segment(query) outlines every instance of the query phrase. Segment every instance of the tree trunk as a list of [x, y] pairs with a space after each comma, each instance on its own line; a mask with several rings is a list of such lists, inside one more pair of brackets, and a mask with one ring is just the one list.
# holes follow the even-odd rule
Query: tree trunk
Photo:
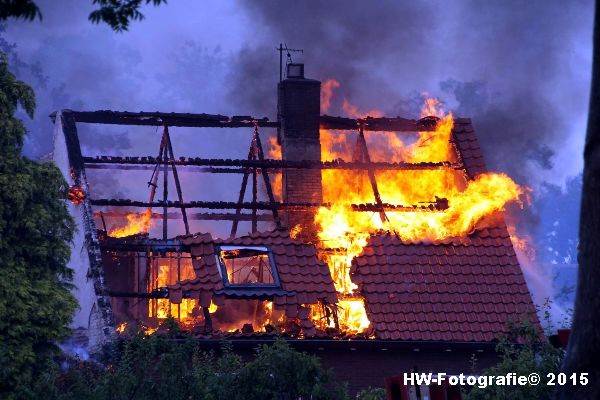
[[[573, 373], [577, 373], [578, 385], [557, 386], [554, 398], [563, 400], [584, 399], [600, 399], [600, 393], [600, 16], [599, 1], [597, 0], [595, 13], [592, 79], [589, 113], [584, 155], [583, 187], [580, 220], [580, 238], [578, 259], [579, 267], [573, 326], [562, 370], [570, 378]], [[580, 373], [588, 373], [589, 382], [585, 387], [579, 383]]]

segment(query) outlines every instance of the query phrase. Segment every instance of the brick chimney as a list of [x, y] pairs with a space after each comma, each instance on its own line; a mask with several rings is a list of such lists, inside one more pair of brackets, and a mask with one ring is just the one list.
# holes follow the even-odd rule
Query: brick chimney
[[[278, 84], [278, 113], [281, 125], [280, 138], [283, 159], [295, 161], [306, 160], [321, 160], [321, 151], [319, 129], [320, 103], [320, 81], [304, 78], [303, 65], [299, 64], [289, 64], [287, 70], [287, 78]], [[317, 169], [313, 170], [303, 169], [286, 169], [283, 173], [283, 198], [285, 202], [298, 203], [322, 203], [322, 192], [321, 171]], [[298, 237], [303, 240], [313, 240], [317, 237], [314, 222], [314, 211], [287, 211], [284, 216], [284, 222], [291, 230], [299, 224], [302, 229]]]

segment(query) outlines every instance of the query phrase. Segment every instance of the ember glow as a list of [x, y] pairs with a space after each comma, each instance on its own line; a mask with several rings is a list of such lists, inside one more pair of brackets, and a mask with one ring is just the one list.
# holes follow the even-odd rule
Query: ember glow
[[109, 233], [109, 236], [117, 238], [124, 237], [140, 233], [147, 233], [151, 227], [152, 221], [152, 210], [148, 208], [145, 212], [141, 213], [131, 213], [126, 216], [128, 221], [127, 225], [122, 227], [111, 229]]
[[81, 204], [85, 198], [85, 194], [81, 187], [75, 185], [71, 185], [69, 189], [69, 191], [67, 195], [70, 201], [74, 204]]
[[[485, 173], [468, 182], [463, 172], [447, 167], [432, 169], [392, 171], [376, 171], [375, 175], [382, 202], [391, 204], [410, 206], [433, 202], [438, 198], [448, 199], [449, 209], [441, 211], [386, 211], [384, 221], [377, 212], [356, 212], [351, 210], [350, 204], [375, 203], [373, 188], [365, 171], [322, 170], [323, 202], [332, 203], [332, 207], [320, 207], [315, 217], [322, 249], [320, 255], [329, 265], [336, 288], [340, 294], [355, 297], [356, 285], [352, 283], [349, 274], [352, 260], [361, 253], [370, 235], [381, 230], [392, 231], [405, 241], [430, 241], [463, 236], [471, 232], [489, 216], [504, 209], [508, 202], [520, 202], [525, 191], [506, 175], [499, 173]], [[370, 159], [376, 161], [419, 163], [424, 162], [458, 162], [458, 156], [451, 142], [452, 130], [454, 122], [452, 113], [443, 113], [440, 103], [434, 99], [427, 99], [424, 104], [421, 117], [437, 117], [438, 121], [435, 131], [414, 134], [389, 132], [367, 132], [366, 137]], [[356, 135], [321, 130], [322, 161], [341, 159], [352, 160], [355, 147]], [[369, 324], [362, 301], [344, 302], [343, 296], [340, 304], [344, 310], [339, 316], [341, 325], [347, 326], [350, 331], [360, 332]], [[367, 116], [346, 100], [342, 108], [350, 117], [361, 118]], [[380, 116], [380, 112], [370, 111], [367, 115]]]
[[116, 331], [118, 334], [122, 334], [124, 333], [126, 328], [127, 328], [127, 322], [122, 322], [117, 326]]

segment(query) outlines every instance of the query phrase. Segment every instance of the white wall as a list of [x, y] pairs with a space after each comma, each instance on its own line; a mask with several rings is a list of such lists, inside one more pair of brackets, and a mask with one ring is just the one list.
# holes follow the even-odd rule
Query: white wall
[[[92, 279], [87, 277], [90, 267], [90, 261], [85, 240], [83, 213], [83, 205], [76, 205], [68, 201], [68, 209], [76, 224], [77, 230], [74, 235], [71, 245], [71, 256], [68, 265], [74, 272], [73, 284], [75, 285], [73, 292], [79, 303], [79, 308], [76, 313], [71, 324], [71, 329], [82, 328], [89, 329], [90, 316], [96, 297]], [[68, 156], [65, 138], [63, 132], [61, 113], [57, 112], [54, 128], [54, 146], [52, 158], [54, 162], [61, 171], [69, 186], [74, 184], [70, 171]]]

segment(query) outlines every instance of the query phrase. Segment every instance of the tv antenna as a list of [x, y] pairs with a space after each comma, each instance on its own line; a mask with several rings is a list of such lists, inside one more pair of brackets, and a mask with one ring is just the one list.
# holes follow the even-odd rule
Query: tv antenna
[[275, 49], [280, 52], [279, 53], [279, 59], [280, 63], [279, 68], [279, 72], [280, 82], [282, 81], [283, 77], [283, 55], [284, 51], [286, 52], [287, 60], [286, 59], [286, 64], [292, 63], [292, 58], [291, 54], [294, 53], [303, 53], [303, 49], [291, 49], [287, 47], [287, 44], [280, 43], [280, 47]]

